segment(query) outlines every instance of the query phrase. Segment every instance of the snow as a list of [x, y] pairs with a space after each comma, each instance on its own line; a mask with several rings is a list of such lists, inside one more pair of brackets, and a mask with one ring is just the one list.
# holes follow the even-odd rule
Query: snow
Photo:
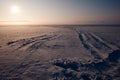
[[[81, 80], [79, 79], [88, 80], [108, 79], [108, 75], [112, 79], [120, 79], [119, 73], [120, 65], [119, 67], [120, 62], [120, 58], [118, 54], [117, 61], [118, 62], [111, 62], [109, 59], [110, 54], [116, 53], [120, 53], [119, 51], [120, 49], [120, 31], [120, 27], [115, 27], [113, 26], [109, 27], [101, 26], [103, 27], [97, 26], [92, 27], [86, 26], [88, 27], [82, 26], [33, 26], [9, 26], [5, 27], [0, 27], [0, 80], [53, 80]], [[112, 56], [115, 57], [115, 55]]]

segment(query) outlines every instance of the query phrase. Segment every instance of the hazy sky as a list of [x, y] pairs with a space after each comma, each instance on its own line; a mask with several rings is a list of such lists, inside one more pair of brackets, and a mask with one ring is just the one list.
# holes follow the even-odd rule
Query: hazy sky
[[[0, 0], [0, 24], [99, 24], [116, 24], [120, 23], [120, 0]], [[18, 13], [13, 13], [11, 9], [12, 7], [13, 6], [18, 6], [16, 7], [20, 10], [19, 11]]]

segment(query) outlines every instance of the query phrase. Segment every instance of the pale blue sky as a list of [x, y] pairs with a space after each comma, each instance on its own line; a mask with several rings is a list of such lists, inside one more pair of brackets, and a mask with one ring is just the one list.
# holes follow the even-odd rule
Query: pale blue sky
[[[120, 0], [0, 0], [0, 24], [15, 24], [13, 23], [22, 24], [102, 24], [116, 24], [120, 23]], [[20, 11], [18, 12], [20, 13], [14, 14], [12, 13], [10, 7], [15, 5], [18, 6]]]

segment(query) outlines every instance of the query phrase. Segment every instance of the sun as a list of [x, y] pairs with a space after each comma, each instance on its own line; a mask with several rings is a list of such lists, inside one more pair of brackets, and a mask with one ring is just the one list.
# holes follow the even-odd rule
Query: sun
[[18, 6], [14, 5], [15, 6], [11, 6], [11, 12], [15, 14], [19, 13], [20, 10]]

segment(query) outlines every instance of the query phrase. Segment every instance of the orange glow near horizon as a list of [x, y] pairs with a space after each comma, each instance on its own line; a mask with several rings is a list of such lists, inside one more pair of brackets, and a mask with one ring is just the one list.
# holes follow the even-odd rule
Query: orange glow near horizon
[[90, 1], [90, 0], [85, 1], [77, 0], [29, 0], [0, 0], [0, 25], [4, 25], [8, 24], [12, 25], [12, 24], [16, 25], [31, 24], [51, 24], [115, 24], [120, 23], [120, 18], [119, 2], [115, 1], [110, 2], [106, 3], [106, 1], [102, 1], [94, 2], [94, 0]]

